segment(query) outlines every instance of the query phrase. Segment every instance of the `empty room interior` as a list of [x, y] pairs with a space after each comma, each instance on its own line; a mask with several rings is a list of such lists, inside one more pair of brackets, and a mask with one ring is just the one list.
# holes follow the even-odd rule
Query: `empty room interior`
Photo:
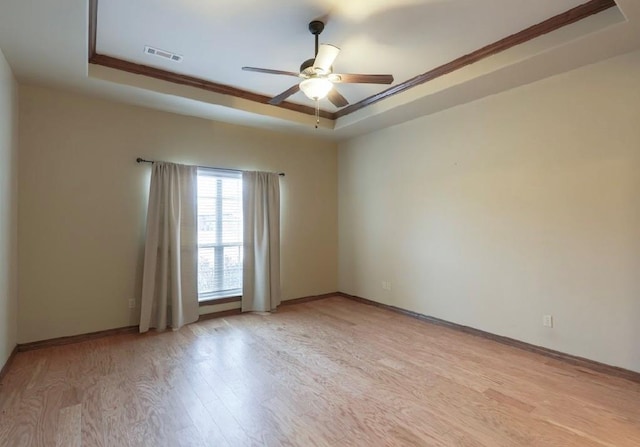
[[243, 0], [1, 0], [0, 5], [0, 446], [509, 446], [640, 446], [640, 2], [633, 0], [276, 0], [265, 2]]

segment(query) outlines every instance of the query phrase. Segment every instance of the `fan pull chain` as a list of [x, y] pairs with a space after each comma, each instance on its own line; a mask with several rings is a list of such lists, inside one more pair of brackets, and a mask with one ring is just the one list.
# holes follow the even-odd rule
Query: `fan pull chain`
[[316, 108], [315, 113], [316, 121], [315, 128], [317, 129], [319, 125], [320, 121], [319, 120], [319, 115], [320, 109], [319, 100], [316, 100]]

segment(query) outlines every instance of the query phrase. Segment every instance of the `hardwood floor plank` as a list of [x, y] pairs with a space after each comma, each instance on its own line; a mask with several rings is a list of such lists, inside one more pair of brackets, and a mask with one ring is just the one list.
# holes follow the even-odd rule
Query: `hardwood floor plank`
[[509, 396], [501, 392], [491, 388], [488, 388], [483, 394], [498, 403], [518, 409], [526, 413], [531, 413], [536, 407], [532, 405], [517, 399]]
[[105, 439], [105, 431], [104, 416], [101, 408], [103, 407], [101, 399], [101, 388], [97, 382], [88, 386], [83, 389], [81, 405], [81, 435], [84, 445], [96, 447], [103, 447], [107, 446]]
[[81, 432], [81, 426], [82, 404], [77, 404], [62, 408], [58, 419], [56, 439], [56, 447], [79, 447], [82, 445]]
[[628, 447], [640, 445], [640, 384], [622, 378], [610, 376], [520, 349], [340, 297], [285, 306], [273, 314], [245, 314], [201, 321], [174, 332], [121, 335], [17, 353], [0, 386], [0, 446], [151, 446], [176, 445], [229, 447], [244, 446], [448, 446], [496, 447], [505, 446]]

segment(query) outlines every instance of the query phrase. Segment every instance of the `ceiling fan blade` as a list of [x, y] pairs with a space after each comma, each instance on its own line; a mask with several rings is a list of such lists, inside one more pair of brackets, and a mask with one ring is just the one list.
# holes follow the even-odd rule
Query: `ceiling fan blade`
[[271, 74], [284, 75], [290, 76], [299, 77], [299, 73], [298, 73], [287, 71], [268, 69], [252, 67], [242, 67], [242, 70], [263, 73]]
[[318, 72], [322, 74], [329, 73], [332, 65], [340, 51], [338, 47], [328, 44], [320, 44], [314, 63], [313, 68]]
[[340, 108], [345, 106], [349, 104], [348, 100], [341, 94], [337, 91], [335, 87], [329, 91], [328, 96], [329, 101], [337, 107]]
[[389, 74], [333, 74], [329, 77], [332, 82], [337, 83], [360, 83], [383, 84], [391, 84], [394, 80], [393, 76]]
[[272, 98], [268, 103], [272, 105], [277, 105], [281, 103], [290, 96], [296, 93], [300, 90], [299, 84], [295, 84], [295, 85], [278, 95]]

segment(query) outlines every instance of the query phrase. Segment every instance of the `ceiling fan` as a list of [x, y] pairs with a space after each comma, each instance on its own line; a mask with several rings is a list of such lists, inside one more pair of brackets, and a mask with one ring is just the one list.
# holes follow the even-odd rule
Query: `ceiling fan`
[[264, 73], [290, 76], [302, 78], [300, 82], [270, 100], [268, 104], [277, 105], [300, 90], [310, 99], [316, 101], [318, 110], [320, 100], [328, 96], [329, 101], [339, 108], [349, 104], [346, 98], [335, 89], [333, 84], [346, 83], [391, 84], [394, 80], [391, 74], [341, 74], [333, 73], [333, 63], [340, 51], [338, 47], [328, 44], [319, 44], [319, 34], [323, 31], [325, 24], [321, 21], [311, 21], [309, 25], [309, 30], [315, 37], [315, 57], [307, 60], [301, 64], [299, 73], [287, 71], [250, 67], [242, 67], [242, 70]]

